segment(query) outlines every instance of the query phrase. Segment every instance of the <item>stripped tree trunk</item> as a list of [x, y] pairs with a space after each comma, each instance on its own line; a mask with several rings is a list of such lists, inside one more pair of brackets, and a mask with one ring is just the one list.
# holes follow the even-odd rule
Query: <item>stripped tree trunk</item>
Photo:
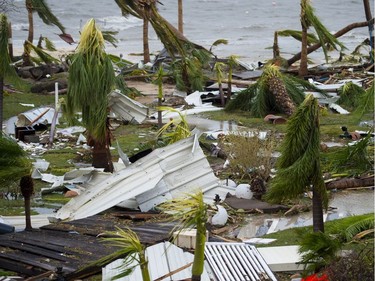
[[324, 233], [323, 211], [322, 199], [320, 193], [315, 189], [317, 188], [313, 187], [312, 210], [313, 218], [313, 231], [315, 232], [319, 232], [319, 231]]
[[330, 182], [326, 184], [327, 189], [342, 189], [360, 187], [374, 186], [374, 178], [375, 177], [372, 176], [365, 178], [345, 178]]
[[143, 21], [143, 45], [144, 59], [144, 63], [146, 63], [150, 62], [150, 54], [149, 43], [148, 32], [148, 28], [149, 22], [147, 18], [144, 18]]

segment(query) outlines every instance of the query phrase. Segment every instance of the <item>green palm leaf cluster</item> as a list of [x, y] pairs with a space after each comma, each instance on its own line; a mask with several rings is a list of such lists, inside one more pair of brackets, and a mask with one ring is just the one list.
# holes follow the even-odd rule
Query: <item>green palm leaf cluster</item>
[[375, 80], [373, 80], [371, 85], [360, 98], [356, 109], [354, 112], [355, 114], [359, 114], [360, 119], [365, 113], [370, 112], [374, 112], [374, 104], [375, 96], [374, 98], [375, 92]]
[[[116, 256], [125, 256], [123, 263], [121, 266], [121, 273], [113, 277], [113, 281], [128, 275], [133, 271], [135, 267], [139, 265], [141, 269], [143, 281], [151, 281], [150, 275], [148, 269], [148, 262], [145, 253], [145, 246], [141, 244], [138, 235], [129, 228], [121, 229], [117, 227], [117, 231], [107, 232], [105, 233], [110, 237], [103, 238], [103, 241], [108, 243], [113, 246], [121, 248], [120, 250], [116, 252]], [[111, 259], [110, 255], [107, 259]]]
[[[45, 51], [41, 48], [34, 45], [28, 41], [24, 41], [24, 50], [29, 54], [31, 54], [32, 50], [36, 55], [37, 56], [30, 56], [31, 61], [32, 61], [39, 65], [43, 63], [49, 64], [54, 63], [59, 63], [59, 59], [56, 58], [52, 56]], [[52, 48], [46, 50], [53, 50], [54, 48], [51, 41], [46, 41], [47, 44], [46, 48]], [[51, 42], [49, 43], [47, 43], [47, 42]]]
[[106, 123], [108, 111], [108, 95], [115, 84], [116, 80], [115, 74], [110, 57], [104, 52], [104, 39], [102, 34], [95, 24], [95, 21], [92, 19], [87, 22], [82, 31], [80, 41], [75, 54], [70, 59], [71, 63], [69, 71], [69, 86], [67, 96], [67, 114], [72, 118], [76, 112], [82, 111], [82, 122], [92, 136], [99, 142], [105, 142], [106, 132]]
[[[276, 32], [278, 36], [287, 37], [292, 37], [297, 40], [300, 41], [302, 41], [302, 33], [301, 31], [293, 30], [281, 30]], [[319, 42], [318, 38], [313, 34], [309, 33], [307, 35], [307, 44], [310, 45], [318, 43]]]
[[281, 155], [278, 159], [277, 164], [277, 172], [275, 177], [271, 182], [271, 187], [265, 196], [272, 202], [279, 202], [286, 199], [293, 199], [304, 193], [311, 186], [320, 194], [325, 207], [328, 203], [328, 200], [320, 166], [320, 142], [319, 119], [319, 106], [317, 100], [310, 93], [298, 108], [294, 115], [289, 120], [287, 126], [287, 133], [281, 145]]
[[353, 144], [338, 148], [330, 152], [322, 154], [322, 160], [324, 160], [326, 170], [342, 173], [344, 171], [348, 171], [352, 173], [357, 174], [365, 173], [369, 171], [373, 170], [373, 144], [371, 147], [372, 139], [372, 131], [373, 130], [369, 131], [367, 136], [361, 139]]
[[301, 24], [307, 29], [312, 26], [315, 30], [322, 47], [325, 57], [326, 61], [328, 61], [328, 51], [331, 49], [339, 50], [339, 48], [344, 49], [344, 45], [340, 42], [339, 42], [337, 38], [333, 36], [321, 22], [315, 14], [315, 10], [311, 5], [309, 0], [301, 0]]
[[337, 100], [337, 104], [341, 105], [348, 108], [349, 109], [353, 109], [358, 107], [360, 103], [360, 101], [364, 95], [365, 94], [365, 90], [361, 87], [357, 85], [352, 82], [349, 82], [344, 85], [338, 90], [339, 95], [339, 99]]
[[158, 110], [163, 111], [177, 112], [180, 116], [180, 120], [171, 119], [171, 120], [162, 126], [158, 132], [157, 137], [159, 137], [163, 136], [168, 144], [171, 144], [188, 137], [191, 136], [191, 133], [188, 122], [187, 122], [186, 118], [180, 111], [170, 107], [160, 106], [162, 107], [158, 107]]
[[283, 109], [276, 101], [275, 97], [270, 88], [270, 83], [276, 76], [285, 86], [286, 91], [290, 99], [297, 105], [301, 104], [305, 98], [304, 89], [313, 89], [314, 87], [308, 82], [293, 76], [281, 73], [277, 66], [273, 65], [267, 65], [264, 70], [260, 78], [253, 84], [243, 91], [239, 92], [226, 106], [224, 110], [228, 111], [241, 110], [250, 112], [253, 117], [263, 117], [271, 113], [282, 113]]
[[[181, 221], [177, 227], [178, 230], [195, 228], [197, 229], [196, 236], [196, 245], [192, 270], [192, 280], [200, 280], [199, 277], [203, 272], [204, 260], [204, 252], [206, 237], [206, 224], [208, 217], [208, 205], [204, 203], [202, 190], [194, 194], [190, 194], [185, 197], [174, 199], [161, 204], [159, 207], [164, 213], [171, 215], [172, 219]], [[176, 227], [175, 229], [172, 231], [176, 231]]]
[[58, 27], [64, 34], [65, 32], [65, 28], [58, 19], [51, 11], [47, 3], [43, 0], [26, 0], [26, 5], [30, 7], [32, 7], [32, 11], [37, 13], [38, 15], [45, 24], [50, 25], [54, 25]]
[[23, 177], [24, 176], [29, 175], [32, 167], [31, 162], [24, 150], [12, 139], [4, 135], [0, 135], [0, 183], [3, 184], [6, 182], [12, 182]]
[[0, 78], [9, 79], [13, 81], [17, 79], [19, 77], [18, 76], [15, 69], [11, 64], [11, 59], [9, 55], [8, 48], [9, 31], [8, 26], [8, 20], [5, 14], [0, 14], [0, 51], [1, 55], [0, 62]]
[[328, 265], [336, 259], [336, 254], [342, 245], [339, 240], [335, 239], [329, 235], [321, 232], [314, 232], [306, 234], [302, 240], [298, 250], [302, 257], [301, 261], [305, 266], [305, 270], [312, 272], [316, 272]]

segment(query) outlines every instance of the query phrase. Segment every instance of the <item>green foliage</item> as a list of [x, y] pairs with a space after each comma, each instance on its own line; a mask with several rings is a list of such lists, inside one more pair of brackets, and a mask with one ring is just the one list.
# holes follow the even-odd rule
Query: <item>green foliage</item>
[[103, 38], [106, 42], [110, 43], [113, 47], [117, 47], [116, 43], [118, 43], [118, 39], [115, 37], [118, 33], [118, 31], [102, 31]]
[[31, 170], [31, 161], [27, 157], [27, 155], [23, 149], [12, 139], [3, 134], [0, 137], [0, 182], [2, 185], [6, 182], [12, 182], [16, 179], [30, 174]]
[[141, 243], [139, 239], [138, 235], [129, 228], [121, 229], [117, 227], [117, 231], [107, 232], [105, 234], [110, 236], [102, 239], [102, 241], [107, 242], [111, 245], [117, 247], [121, 248], [117, 253], [118, 255], [125, 256], [123, 263], [121, 266], [121, 273], [113, 277], [113, 280], [116, 280], [122, 277], [129, 275], [133, 271], [135, 267], [139, 265], [141, 268], [142, 273], [143, 281], [151, 281], [147, 266], [148, 262], [145, 255], [145, 247]]
[[361, 96], [358, 103], [358, 106], [354, 113], [359, 115], [359, 118], [362, 118], [365, 113], [370, 112], [374, 112], [374, 102], [375, 96], [374, 98], [375, 92], [375, 80], [373, 80], [370, 88], [369, 88], [365, 91], [364, 95]]
[[106, 125], [108, 105], [108, 95], [115, 84], [115, 75], [111, 60], [106, 54], [104, 50], [104, 39], [101, 32], [96, 26], [95, 21], [92, 19], [86, 23], [81, 34], [81, 38], [76, 52], [71, 59], [71, 64], [69, 72], [69, 85], [66, 102], [67, 106], [67, 116], [73, 119], [75, 112], [82, 111], [82, 121], [84, 125], [95, 139], [100, 142], [105, 142], [106, 132]]
[[345, 107], [349, 110], [351, 110], [358, 107], [360, 102], [363, 97], [364, 93], [365, 95], [365, 90], [361, 87], [357, 85], [352, 82], [349, 82], [344, 85], [338, 90], [339, 98], [337, 101], [337, 105], [338, 104]]
[[310, 188], [310, 185], [320, 193], [323, 200], [324, 206], [327, 206], [328, 200], [320, 166], [320, 142], [319, 119], [319, 106], [317, 101], [311, 94], [306, 97], [304, 102], [300, 105], [294, 115], [289, 119], [287, 127], [287, 133], [281, 145], [281, 155], [278, 159], [277, 164], [277, 173], [271, 182], [271, 187], [266, 195], [268, 199], [273, 202], [279, 202], [283, 200], [295, 198]]
[[369, 131], [367, 136], [352, 144], [337, 148], [335, 150], [322, 154], [322, 159], [325, 163], [325, 170], [328, 170], [332, 172], [339, 172], [348, 171], [355, 174], [359, 174], [367, 172], [373, 170], [373, 164], [371, 158], [373, 155], [373, 145], [371, 150], [369, 148], [372, 141], [372, 131], [373, 130]]
[[269, 82], [272, 77], [277, 77], [281, 79], [285, 86], [289, 96], [296, 105], [298, 105], [302, 103], [305, 97], [304, 90], [311, 89], [316, 89], [311, 84], [301, 79], [280, 72], [276, 65], [267, 65], [264, 70], [261, 76], [257, 81], [257, 82], [251, 85], [246, 89], [236, 94], [228, 103], [225, 108], [226, 111], [240, 110], [249, 111], [253, 117], [263, 117], [268, 114], [281, 111], [277, 106], [274, 96], [270, 90], [269, 86]]
[[173, 231], [174, 232], [176, 228], [180, 230], [185, 229], [189, 229], [196, 227], [197, 231], [196, 236], [196, 248], [194, 254], [194, 260], [192, 268], [192, 276], [196, 277], [201, 275], [203, 271], [204, 261], [204, 252], [206, 237], [206, 224], [208, 217], [208, 205], [204, 203], [202, 190], [194, 194], [190, 194], [185, 197], [170, 200], [159, 205], [159, 208], [164, 212], [171, 215], [172, 219], [181, 221]]
[[317, 35], [325, 56], [326, 61], [328, 61], [328, 50], [332, 49], [338, 50], [339, 48], [344, 49], [344, 45], [340, 42], [339, 42], [337, 38], [333, 36], [321, 22], [315, 14], [314, 8], [310, 4], [310, 0], [301, 0], [301, 22], [307, 29], [311, 26], [316, 30]]
[[228, 40], [224, 39], [219, 39], [214, 42], [212, 44], [209, 50], [211, 52], [213, 48], [214, 47], [219, 46], [217, 45], [223, 44], [227, 45], [228, 44]]
[[340, 248], [341, 244], [336, 238], [324, 233], [320, 232], [312, 232], [314, 233], [309, 233], [304, 236], [299, 246], [299, 252], [302, 256], [301, 262], [305, 264], [305, 269], [309, 272], [316, 272], [323, 268], [332, 262], [336, 258], [336, 254]]
[[173, 108], [169, 107], [158, 107], [158, 110], [165, 111], [169, 111], [178, 113], [180, 117], [180, 120], [176, 120], [172, 118], [169, 122], [162, 126], [158, 132], [157, 137], [163, 136], [168, 144], [171, 144], [188, 137], [191, 136], [191, 132], [185, 116], [181, 114], [181, 112]]
[[65, 32], [65, 28], [54, 14], [53, 14], [45, 0], [27, 0], [26, 3], [31, 3], [33, 11], [35, 11], [45, 24], [50, 25], [54, 25], [58, 27], [64, 34]]
[[[280, 30], [282, 31], [277, 31], [277, 33], [279, 36], [288, 37], [292, 37], [297, 40], [300, 41], [302, 41], [302, 33], [301, 31], [291, 30]], [[307, 44], [310, 45], [314, 44], [319, 42], [319, 41], [315, 35], [310, 33], [308, 33], [307, 36]]]
[[55, 58], [46, 52], [41, 48], [38, 47], [34, 45], [28, 41], [25, 41], [24, 45], [25, 51], [26, 52], [29, 54], [33, 51], [36, 56], [32, 56], [31, 59], [34, 62], [40, 65], [40, 64], [44, 63], [48, 64], [53, 63], [59, 63], [59, 60]]

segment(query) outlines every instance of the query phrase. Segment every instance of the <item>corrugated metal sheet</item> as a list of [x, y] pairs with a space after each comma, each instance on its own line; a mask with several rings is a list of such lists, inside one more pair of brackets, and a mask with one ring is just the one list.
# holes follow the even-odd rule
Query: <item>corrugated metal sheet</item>
[[51, 107], [41, 107], [39, 108], [33, 109], [22, 113], [18, 115], [18, 120], [17, 118], [16, 125], [17, 127], [28, 126], [33, 121], [43, 114], [44, 114], [41, 118], [36, 121], [36, 123], [51, 124], [55, 111], [55, 109]]
[[122, 94], [120, 91], [116, 90], [110, 94], [109, 105], [111, 112], [112, 113], [121, 118], [132, 123], [141, 123], [148, 117], [149, 109], [144, 105]]
[[220, 281], [248, 281], [269, 280], [278, 281], [267, 264], [261, 255], [255, 247], [244, 243], [221, 243], [207, 242], [205, 249], [205, 255], [216, 277]]
[[86, 190], [78, 196], [72, 199], [57, 212], [56, 218], [64, 220], [67, 219], [77, 219], [91, 216], [108, 209], [116, 205], [125, 200], [135, 198], [139, 206], [142, 211], [147, 211], [162, 202], [170, 198], [181, 196], [189, 192], [193, 192], [198, 189], [202, 189], [206, 202], [212, 203], [217, 193], [223, 200], [229, 191], [234, 193], [234, 188], [220, 185], [220, 180], [215, 176], [199, 144], [196, 135], [167, 146], [156, 150], [127, 167], [105, 178], [101, 181], [96, 181], [94, 186], [88, 181]]
[[[185, 252], [180, 248], [168, 242], [164, 242], [151, 246], [146, 249], [146, 255], [149, 262], [148, 266], [151, 280], [157, 279], [169, 273], [193, 262], [194, 255], [188, 252]], [[120, 273], [121, 269], [120, 267], [123, 261], [122, 259], [118, 259], [102, 269], [102, 281], [109, 281], [114, 276]], [[190, 265], [189, 267], [161, 280], [164, 281], [183, 280], [191, 277], [191, 270], [192, 266]], [[128, 276], [118, 279], [120, 281], [127, 281], [142, 280], [141, 271], [139, 266], [136, 266], [133, 272]], [[209, 281], [210, 279], [205, 269], [200, 279], [203, 281]]]

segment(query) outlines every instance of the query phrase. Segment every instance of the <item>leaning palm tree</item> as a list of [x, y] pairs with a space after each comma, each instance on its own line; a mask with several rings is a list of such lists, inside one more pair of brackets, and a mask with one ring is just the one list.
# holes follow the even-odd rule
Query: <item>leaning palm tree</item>
[[103, 168], [107, 171], [112, 172], [113, 168], [110, 151], [109, 152], [111, 138], [107, 116], [108, 112], [108, 96], [116, 82], [115, 74], [110, 57], [104, 52], [104, 40], [101, 32], [97, 27], [95, 21], [92, 19], [87, 22], [82, 31], [80, 41], [75, 53], [71, 59], [71, 65], [69, 71], [69, 84], [66, 102], [66, 112], [69, 118], [73, 118], [76, 112], [82, 112], [82, 121], [87, 130], [93, 145], [93, 167]]
[[196, 226], [196, 247], [194, 253], [194, 259], [192, 269], [192, 281], [199, 281], [203, 272], [204, 264], [204, 253], [206, 237], [206, 224], [208, 217], [208, 205], [204, 203], [202, 190], [194, 194], [190, 194], [186, 197], [176, 198], [159, 205], [160, 209], [164, 212], [171, 215], [173, 219], [181, 221], [178, 227], [180, 230], [185, 229], [190, 229]]
[[225, 109], [227, 111], [239, 110], [250, 111], [251, 115], [255, 117], [263, 117], [271, 113], [283, 113], [289, 116], [294, 112], [296, 106], [302, 103], [304, 99], [304, 89], [316, 89], [309, 83], [301, 79], [285, 74], [281, 73], [278, 67], [274, 65], [266, 65], [264, 69], [263, 73], [257, 82], [251, 85], [245, 90], [241, 92], [234, 98], [230, 100]]
[[[161, 41], [173, 60], [179, 59], [180, 63], [176, 65], [181, 68], [181, 72], [182, 80], [185, 85], [185, 89], [188, 94], [193, 90], [198, 90], [202, 88], [204, 81], [201, 69], [207, 65], [212, 53], [201, 46], [190, 41], [171, 24], [160, 15], [157, 8], [158, 0], [114, 0], [120, 8], [124, 16], [132, 15], [141, 19], [147, 18]], [[197, 87], [196, 84], [199, 81], [200, 83]]]
[[281, 201], [288, 199], [295, 198], [312, 188], [313, 196], [312, 202], [313, 204], [313, 226], [314, 232], [319, 231], [324, 232], [323, 215], [323, 205], [326, 209], [328, 201], [325, 184], [322, 175], [320, 160], [320, 141], [319, 118], [319, 104], [312, 94], [309, 94], [290, 119], [287, 126], [287, 132], [284, 140], [281, 146], [281, 156], [278, 160], [277, 165], [277, 172], [275, 177], [271, 182], [271, 187], [266, 194], [266, 198], [273, 202]]
[[299, 72], [299, 76], [303, 77], [308, 74], [307, 63], [308, 30], [312, 26], [315, 30], [322, 47], [325, 57], [326, 61], [328, 61], [328, 55], [327, 55], [329, 48], [333, 48], [337, 50], [339, 46], [342, 50], [345, 46], [337, 40], [337, 38], [332, 35], [316, 16], [313, 8], [310, 3], [310, 0], [301, 0], [301, 8], [300, 19], [302, 28], [301, 49], [301, 56]]
[[1, 57], [0, 62], [0, 132], [2, 132], [3, 112], [3, 102], [4, 84], [4, 80], [6, 75], [12, 74], [16, 76], [15, 70], [11, 65], [11, 60], [9, 54], [8, 43], [9, 33], [8, 26], [8, 22], [7, 18], [5, 14], [0, 14], [0, 53]]
[[[114, 276], [112, 280], [115, 280], [126, 276], [130, 274], [136, 266], [140, 266], [143, 281], [151, 281], [151, 280], [148, 268], [148, 263], [145, 252], [145, 246], [141, 244], [140, 240], [137, 234], [128, 228], [123, 229], [117, 228], [117, 231], [107, 232], [106, 231], [106, 235], [110, 237], [103, 238], [103, 241], [108, 242], [113, 246], [122, 248], [114, 254], [117, 256], [125, 256], [122, 264], [120, 268], [119, 267], [120, 272], [118, 275]], [[111, 255], [106, 257], [102, 260], [102, 264], [106, 264], [106, 261], [111, 261], [113, 255]]]
[[[60, 29], [63, 34], [65, 34], [65, 27], [61, 23], [58, 18], [54, 15], [49, 7], [45, 1], [46, 0], [25, 0], [25, 4], [28, 14], [28, 23], [29, 25], [27, 42], [33, 43], [34, 35], [34, 20], [33, 15], [35, 11], [45, 24], [50, 25], [55, 25]], [[27, 49], [25, 48], [23, 56], [24, 64], [27, 65], [31, 65], [30, 57], [30, 53], [27, 53]]]
[[31, 171], [32, 165], [25, 152], [14, 140], [0, 133], [0, 185], [4, 186], [5, 185], [20, 179], [20, 184], [21, 192], [24, 197], [25, 203], [25, 208], [26, 230], [31, 230], [30, 207], [30, 199], [33, 192], [33, 181], [31, 177]]

